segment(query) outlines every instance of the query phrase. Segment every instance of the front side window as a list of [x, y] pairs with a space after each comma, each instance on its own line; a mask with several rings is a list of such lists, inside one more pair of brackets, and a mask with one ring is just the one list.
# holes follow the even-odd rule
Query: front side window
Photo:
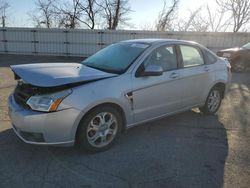
[[84, 65], [97, 69], [107, 72], [116, 73], [122, 73], [126, 71], [126, 70], [142, 52], [149, 46], [148, 44], [140, 43], [117, 43], [109, 46], [99, 51], [82, 62]]
[[150, 64], [154, 65], [158, 65], [162, 67], [163, 69], [163, 71], [172, 70], [177, 68], [177, 63], [176, 54], [174, 46], [163, 46], [156, 49], [148, 56], [144, 62], [144, 65], [145, 67]]
[[184, 45], [180, 45], [180, 49], [182, 56], [183, 62], [183, 66], [185, 67], [189, 67], [196, 66], [204, 64], [204, 62], [201, 52], [197, 48], [190, 46]]

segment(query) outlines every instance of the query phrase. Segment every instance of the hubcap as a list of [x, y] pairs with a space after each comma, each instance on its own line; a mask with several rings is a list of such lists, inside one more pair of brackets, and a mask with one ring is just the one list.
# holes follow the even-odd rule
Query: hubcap
[[114, 138], [116, 136], [118, 127], [116, 118], [112, 113], [108, 112], [101, 112], [92, 118], [88, 125], [87, 130], [87, 137], [88, 141], [92, 146], [97, 147], [103, 147], [108, 145]]
[[218, 107], [220, 103], [220, 92], [217, 90], [213, 90], [210, 94], [208, 100], [208, 107], [210, 111], [211, 112], [217, 111], [216, 110]]

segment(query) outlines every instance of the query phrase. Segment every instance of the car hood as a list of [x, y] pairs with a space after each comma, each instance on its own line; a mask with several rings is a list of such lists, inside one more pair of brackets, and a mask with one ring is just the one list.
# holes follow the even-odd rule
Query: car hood
[[25, 82], [35, 86], [42, 87], [52, 87], [66, 85], [74, 83], [88, 82], [102, 79], [110, 77], [116, 76], [116, 74], [107, 73], [93, 68], [88, 67], [82, 64], [76, 63], [40, 63], [38, 64], [32, 64], [16, 65], [10, 66], [13, 72]]

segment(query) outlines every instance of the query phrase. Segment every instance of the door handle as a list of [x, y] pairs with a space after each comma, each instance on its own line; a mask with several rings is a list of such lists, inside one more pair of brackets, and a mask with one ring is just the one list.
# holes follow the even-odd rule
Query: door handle
[[174, 72], [172, 73], [171, 73], [169, 77], [173, 79], [177, 78], [178, 76], [179, 78], [179, 74], [175, 72]]
[[206, 66], [202, 69], [207, 72], [208, 71], [211, 69], [207, 66]]

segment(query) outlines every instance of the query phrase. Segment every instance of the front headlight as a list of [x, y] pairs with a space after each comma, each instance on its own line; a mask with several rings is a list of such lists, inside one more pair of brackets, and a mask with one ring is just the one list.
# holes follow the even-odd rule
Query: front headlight
[[48, 112], [52, 112], [56, 111], [58, 107], [65, 97], [66, 97], [72, 93], [72, 91], [73, 90], [69, 89], [67, 90], [66, 90], [54, 93], [49, 94], [32, 96], [28, 99], [27, 103], [31, 108], [32, 109], [38, 111]]

